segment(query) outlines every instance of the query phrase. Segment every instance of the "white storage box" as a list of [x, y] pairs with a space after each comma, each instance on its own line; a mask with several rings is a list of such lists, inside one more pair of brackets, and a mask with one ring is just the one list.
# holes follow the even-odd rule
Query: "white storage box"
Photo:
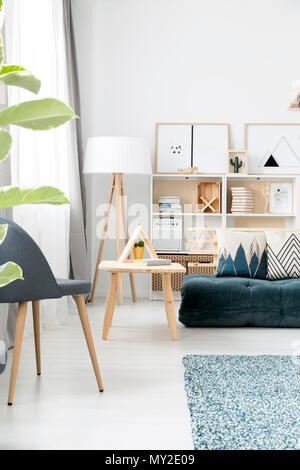
[[152, 239], [153, 245], [155, 250], [162, 251], [181, 251], [182, 247], [182, 218], [178, 217], [174, 218], [169, 218], [166, 217], [162, 218], [157, 218], [153, 219], [153, 224]]

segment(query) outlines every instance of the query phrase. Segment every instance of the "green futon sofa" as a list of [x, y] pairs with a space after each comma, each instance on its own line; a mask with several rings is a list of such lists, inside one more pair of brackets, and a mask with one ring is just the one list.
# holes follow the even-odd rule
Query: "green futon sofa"
[[272, 327], [300, 327], [300, 279], [289, 279], [272, 281], [259, 279], [236, 277], [218, 277], [214, 275], [187, 275], [184, 279], [182, 290], [182, 298], [179, 313], [179, 321], [187, 327], [238, 327], [249, 326]]

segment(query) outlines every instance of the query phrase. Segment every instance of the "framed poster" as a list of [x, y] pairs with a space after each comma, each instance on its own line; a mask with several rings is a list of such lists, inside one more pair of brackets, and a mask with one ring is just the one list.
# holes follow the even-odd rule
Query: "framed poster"
[[186, 168], [191, 166], [192, 138], [192, 130], [191, 125], [169, 124], [157, 124], [156, 145], [156, 160], [155, 171], [159, 173], [177, 173], [179, 168]]
[[248, 162], [249, 174], [294, 174], [300, 173], [300, 124], [296, 123], [277, 124], [275, 123], [264, 124], [254, 123], [245, 123], [245, 147], [248, 151]]
[[269, 204], [269, 212], [273, 214], [292, 214], [293, 210], [293, 183], [279, 183], [270, 183]]
[[198, 167], [198, 173], [226, 173], [227, 165], [227, 154], [229, 147], [229, 124], [195, 124], [193, 127], [193, 155], [192, 166]]
[[155, 171], [158, 173], [178, 173], [178, 169], [187, 169], [193, 167], [198, 167], [197, 173], [206, 174], [226, 174], [227, 154], [229, 147], [229, 139], [230, 131], [229, 124], [225, 123], [188, 123], [184, 124], [176, 123], [158, 123], [156, 130], [156, 158]]

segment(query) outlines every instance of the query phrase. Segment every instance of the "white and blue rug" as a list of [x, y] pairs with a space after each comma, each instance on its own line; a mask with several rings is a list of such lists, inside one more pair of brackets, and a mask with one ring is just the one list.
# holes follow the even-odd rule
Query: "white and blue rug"
[[191, 418], [192, 432], [195, 450], [300, 450], [300, 358], [284, 356], [260, 355], [256, 356], [220, 355], [186, 355], [183, 359], [185, 370], [185, 387]]

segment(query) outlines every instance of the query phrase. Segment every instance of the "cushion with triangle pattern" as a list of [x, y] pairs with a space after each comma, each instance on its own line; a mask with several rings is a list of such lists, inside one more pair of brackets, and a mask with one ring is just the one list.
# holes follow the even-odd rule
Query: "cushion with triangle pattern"
[[300, 233], [295, 232], [271, 231], [266, 231], [267, 251], [267, 279], [273, 280], [277, 279], [300, 278]]
[[240, 232], [225, 230], [227, 231], [217, 231], [219, 254], [217, 272], [217, 277], [228, 276], [244, 277], [262, 279], [266, 279], [267, 271], [267, 262], [266, 237], [264, 232]]

